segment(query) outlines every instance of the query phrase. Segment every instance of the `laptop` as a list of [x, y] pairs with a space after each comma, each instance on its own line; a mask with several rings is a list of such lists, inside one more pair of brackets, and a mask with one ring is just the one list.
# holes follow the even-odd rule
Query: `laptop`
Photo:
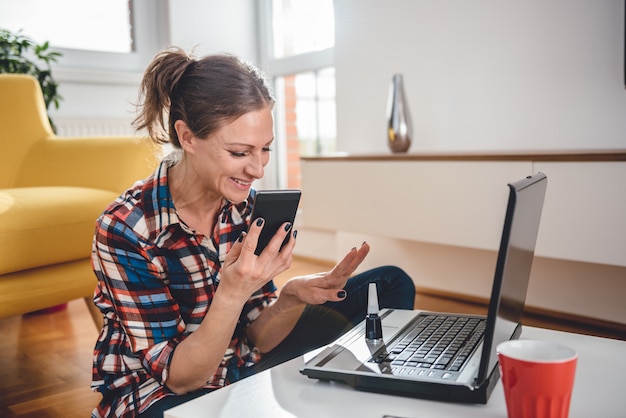
[[499, 343], [520, 337], [522, 327], [521, 321], [548, 178], [541, 172], [509, 184], [509, 197], [497, 260], [487, 316], [431, 312], [415, 310], [384, 309], [379, 312], [382, 325], [382, 340], [366, 339], [365, 320], [332, 343], [305, 356], [305, 363], [300, 369], [300, 373], [314, 379], [343, 382], [359, 390], [452, 402], [475, 403], [486, 404], [500, 376], [497, 362], [496, 347]]

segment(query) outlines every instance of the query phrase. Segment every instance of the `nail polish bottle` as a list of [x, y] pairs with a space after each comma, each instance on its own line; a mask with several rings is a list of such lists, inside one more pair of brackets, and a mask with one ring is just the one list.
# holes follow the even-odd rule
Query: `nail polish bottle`
[[382, 328], [381, 319], [378, 314], [379, 313], [379, 309], [376, 285], [375, 283], [369, 283], [368, 292], [368, 303], [366, 319], [366, 340], [370, 342], [382, 342]]

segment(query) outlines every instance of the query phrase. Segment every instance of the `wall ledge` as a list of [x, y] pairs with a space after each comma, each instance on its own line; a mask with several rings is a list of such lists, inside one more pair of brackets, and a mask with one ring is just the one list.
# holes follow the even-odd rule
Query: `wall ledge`
[[304, 156], [300, 158], [304, 161], [552, 161], [556, 162], [563, 161], [577, 161], [581, 162], [590, 161], [626, 161], [626, 149], [602, 149], [594, 150], [587, 150], [523, 151], [504, 151], [482, 152], [478, 151], [466, 152], [428, 152], [397, 154], [382, 154], [378, 153], [366, 154], [354, 154], [340, 153], [317, 156]]

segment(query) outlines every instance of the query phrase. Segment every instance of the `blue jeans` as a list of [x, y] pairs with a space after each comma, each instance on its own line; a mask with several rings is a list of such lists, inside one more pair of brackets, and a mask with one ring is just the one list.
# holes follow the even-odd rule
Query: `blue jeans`
[[[354, 276], [349, 279], [344, 289], [348, 294], [342, 302], [328, 302], [322, 305], [308, 305], [292, 331], [278, 346], [268, 353], [264, 354], [262, 360], [254, 366], [241, 371], [241, 379], [302, 355], [307, 352], [331, 342], [365, 318], [367, 309], [369, 283], [374, 282], [377, 286], [380, 308], [414, 309], [415, 289], [412, 279], [400, 268], [392, 266], [385, 266], [373, 269]], [[201, 390], [181, 396], [172, 396], [160, 400], [139, 416], [144, 417], [163, 417], [164, 411], [208, 392], [210, 390]]]

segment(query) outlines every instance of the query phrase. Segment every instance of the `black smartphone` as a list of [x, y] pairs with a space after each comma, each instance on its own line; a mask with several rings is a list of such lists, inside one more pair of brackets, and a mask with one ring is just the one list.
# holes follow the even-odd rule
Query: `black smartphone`
[[[300, 199], [301, 191], [296, 189], [287, 189], [283, 190], [262, 190], [256, 192], [252, 210], [251, 223], [260, 217], [264, 219], [265, 222], [257, 243], [255, 255], [259, 255], [267, 245], [277, 231], [285, 222], [289, 222], [293, 225]], [[289, 233], [286, 237], [281, 246], [281, 250], [289, 239], [292, 233]]]

